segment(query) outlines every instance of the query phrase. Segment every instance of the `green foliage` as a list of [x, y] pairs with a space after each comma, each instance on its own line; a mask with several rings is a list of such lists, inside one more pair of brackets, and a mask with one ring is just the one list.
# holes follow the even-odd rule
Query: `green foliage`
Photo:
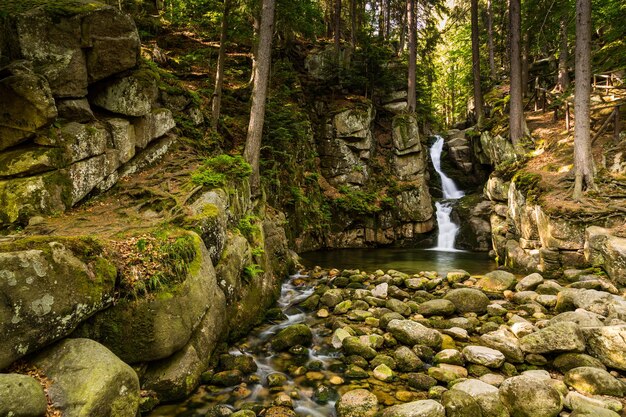
[[256, 259], [257, 258], [261, 257], [265, 252], [263, 248], [261, 247], [254, 247], [251, 251], [252, 256]]
[[254, 263], [249, 265], [248, 265], [243, 268], [243, 277], [244, 281], [248, 283], [259, 275], [265, 272], [261, 267], [260, 265]]
[[22, 13], [37, 7], [42, 7], [49, 13], [54, 16], [65, 17], [102, 8], [102, 4], [96, 1], [78, 0], [2, 0], [0, 3], [0, 18]]
[[382, 209], [379, 203], [379, 196], [375, 193], [352, 189], [347, 187], [341, 187], [340, 190], [342, 196], [332, 201], [337, 208], [349, 213], [353, 213], [361, 215], [369, 215], [379, 213]]
[[539, 174], [531, 173], [524, 171], [518, 171], [513, 177], [512, 181], [515, 183], [516, 187], [520, 192], [526, 196], [528, 202], [531, 203], [536, 202], [541, 192], [540, 181], [541, 183], [541, 177]]
[[238, 221], [237, 228], [242, 234], [245, 237], [250, 241], [253, 240], [254, 236], [260, 232], [260, 228], [258, 224], [259, 218], [253, 215], [247, 215]]
[[201, 185], [211, 188], [215, 188], [223, 186], [230, 180], [235, 179], [241, 179], [248, 178], [252, 171], [251, 166], [239, 155], [232, 156], [225, 154], [214, 157], [205, 159], [202, 164], [192, 175], [192, 182], [197, 185]]

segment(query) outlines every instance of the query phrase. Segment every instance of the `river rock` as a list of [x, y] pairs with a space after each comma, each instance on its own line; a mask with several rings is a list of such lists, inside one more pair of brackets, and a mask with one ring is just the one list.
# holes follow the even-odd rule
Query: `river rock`
[[564, 400], [565, 406], [571, 410], [594, 410], [597, 408], [609, 409], [618, 412], [622, 410], [623, 406], [619, 400], [611, 400], [605, 397], [591, 397], [583, 395], [575, 391], [569, 391]]
[[465, 358], [469, 362], [474, 363], [493, 368], [499, 368], [505, 362], [505, 357], [503, 353], [497, 350], [482, 346], [466, 346], [462, 352]]
[[506, 327], [501, 327], [500, 329], [481, 335], [480, 340], [484, 345], [497, 350], [504, 354], [507, 360], [513, 363], [522, 363], [524, 360], [524, 355], [520, 347], [518, 338]]
[[54, 406], [60, 410], [64, 417], [121, 417], [136, 416], [139, 404], [139, 380], [134, 370], [115, 356], [111, 351], [93, 340], [85, 339], [66, 339], [39, 354], [32, 360], [34, 365], [41, 369], [52, 382], [48, 392]]
[[602, 265], [611, 279], [621, 285], [626, 284], [626, 238], [613, 235], [610, 230], [595, 226], [587, 227], [585, 234], [586, 238], [585, 255], [586, 259], [595, 265]]
[[446, 417], [482, 417], [482, 412], [480, 407], [471, 395], [459, 390], [448, 390], [442, 394], [441, 401], [446, 413]]
[[399, 370], [403, 372], [412, 372], [421, 369], [424, 365], [420, 358], [409, 348], [405, 346], [400, 346], [395, 350], [394, 355], [395, 361]]
[[[14, 247], [3, 248], [7, 251], [0, 253], [0, 296], [4, 301], [0, 305], [0, 332], [3, 336], [0, 341], [0, 369], [6, 367], [15, 360], [52, 342], [70, 333], [83, 321], [96, 312], [112, 304], [117, 271], [113, 265], [98, 255], [103, 250], [96, 242], [88, 240], [60, 239], [56, 241], [42, 239], [20, 248], [20, 241], [15, 242]], [[82, 251], [92, 251], [94, 255], [92, 261], [83, 260], [84, 253], [76, 253], [68, 247], [79, 247], [83, 244]]]
[[497, 270], [488, 273], [483, 277], [476, 283], [476, 287], [488, 292], [502, 292], [511, 289], [515, 284], [516, 280], [515, 276], [511, 273], [506, 271]]
[[373, 417], [377, 414], [378, 408], [378, 401], [376, 395], [364, 389], [357, 389], [344, 393], [336, 404], [337, 416], [340, 417]]
[[446, 417], [446, 412], [444, 407], [439, 403], [433, 400], [420, 400], [387, 408], [382, 412], [382, 417]]
[[395, 319], [388, 323], [387, 329], [397, 340], [406, 345], [411, 346], [420, 344], [436, 349], [440, 347], [442, 342], [442, 336], [437, 330], [431, 329], [411, 320], [399, 320]]
[[416, 312], [426, 317], [433, 316], [448, 316], [454, 313], [456, 308], [454, 304], [450, 301], [445, 299], [437, 299], [433, 300], [427, 301], [419, 305]]
[[381, 381], [392, 381], [395, 377], [393, 370], [391, 368], [384, 364], [380, 364], [373, 369], [373, 377]]
[[258, 368], [253, 356], [244, 354], [224, 354], [220, 355], [219, 362], [220, 368], [227, 370], [238, 370], [242, 372], [242, 374], [251, 374], [255, 372]]
[[280, 351], [288, 350], [291, 347], [298, 345], [307, 346], [311, 344], [312, 340], [312, 333], [310, 328], [304, 324], [294, 324], [282, 330], [272, 339], [271, 344], [273, 350]]
[[557, 369], [564, 374], [568, 371], [575, 368], [580, 367], [593, 367], [601, 369], [606, 369], [603, 363], [599, 360], [589, 355], [581, 353], [564, 353], [555, 358], [553, 362], [553, 366]]
[[574, 410], [568, 417], [620, 417], [620, 414], [605, 408], [590, 406], [584, 407], [586, 408]]
[[570, 387], [580, 392], [595, 395], [608, 395], [621, 397], [624, 392], [623, 384], [605, 370], [593, 367], [587, 367], [583, 366], [569, 370], [565, 375], [564, 382]]
[[329, 307], [334, 307], [343, 301], [343, 290], [339, 289], [331, 289], [323, 293], [320, 299], [321, 303]]
[[475, 379], [472, 379], [456, 383], [452, 388], [452, 390], [458, 390], [470, 395], [477, 402], [480, 407], [483, 417], [509, 417], [509, 413], [505, 407], [500, 401], [498, 388]]
[[17, 374], [0, 374], [0, 416], [27, 417], [42, 417], [46, 415], [47, 401], [44, 391], [40, 383], [30, 376]]
[[528, 275], [518, 282], [516, 286], [515, 285], [515, 290], [519, 292], [521, 291], [534, 290], [544, 281], [543, 277], [538, 273], [533, 273]]
[[580, 328], [575, 323], [569, 322], [563, 322], [554, 324], [523, 337], [520, 340], [520, 348], [527, 353], [540, 353], [538, 354], [557, 352], [585, 352], [585, 343]]
[[368, 360], [373, 359], [377, 354], [376, 350], [361, 340], [361, 338], [354, 336], [350, 336], [344, 338], [342, 342], [342, 346], [346, 354], [351, 355], [357, 355], [362, 357]]
[[558, 391], [549, 384], [541, 380], [528, 376], [522, 375], [507, 379], [501, 385], [499, 390], [500, 398], [512, 416], [519, 417], [556, 417], [561, 411], [563, 406], [561, 396]]
[[598, 359], [607, 366], [621, 370], [626, 371], [626, 325], [617, 325], [615, 326], [608, 326], [584, 329], [584, 333], [586, 337], [587, 341], [588, 350], [590, 354]]
[[461, 314], [470, 312], [481, 313], [485, 313], [490, 302], [487, 296], [480, 290], [468, 288], [460, 288], [458, 289], [454, 289], [450, 291], [445, 295], [444, 299], [451, 301], [455, 305], [457, 312]]

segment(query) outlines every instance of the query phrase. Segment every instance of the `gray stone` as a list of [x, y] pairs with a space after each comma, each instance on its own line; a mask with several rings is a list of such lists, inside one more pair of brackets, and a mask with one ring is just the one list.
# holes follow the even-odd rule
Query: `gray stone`
[[457, 312], [462, 314], [470, 312], [485, 313], [490, 302], [487, 296], [480, 290], [468, 288], [460, 288], [458, 289], [454, 289], [448, 292], [443, 298], [450, 301], [455, 305]]
[[[71, 205], [75, 205], [85, 197], [107, 176], [113, 173], [119, 165], [117, 158], [117, 153], [112, 153], [97, 156], [74, 163], [68, 169], [68, 173], [71, 184]], [[108, 156], [112, 157], [110, 160]]]
[[4, 416], [21, 417], [42, 417], [46, 415], [47, 401], [43, 388], [38, 381], [28, 375], [12, 374], [0, 374], [0, 415]]
[[271, 345], [274, 350], [283, 351], [297, 345], [301, 345], [306, 346], [311, 344], [312, 340], [312, 333], [310, 328], [304, 324], [293, 324], [282, 330], [277, 334], [276, 334], [272, 340]]
[[587, 406], [583, 409], [578, 409], [573, 411], [569, 416], [572, 417], [620, 417], [620, 414], [602, 407]]
[[509, 413], [500, 400], [498, 388], [475, 379], [470, 379], [458, 383], [453, 386], [451, 390], [458, 390], [470, 395], [477, 402], [480, 407], [483, 417], [509, 417]]
[[405, 346], [399, 346], [395, 351], [393, 355], [398, 369], [403, 372], [411, 372], [416, 371], [422, 369], [424, 365], [420, 358], [409, 348]]
[[346, 354], [351, 355], [357, 355], [362, 357], [368, 360], [372, 359], [377, 355], [376, 350], [369, 346], [365, 343], [358, 337], [354, 336], [349, 336], [344, 338], [342, 342], [342, 346]]
[[397, 155], [403, 155], [409, 153], [417, 153], [421, 152], [421, 145], [418, 126], [416, 118], [412, 115], [409, 114], [395, 115], [392, 120], [392, 134], [395, 151]]
[[53, 382], [48, 391], [53, 405], [67, 417], [124, 417], [137, 415], [139, 403], [139, 381], [136, 372], [103, 346], [92, 340], [86, 339], [67, 339], [38, 354], [32, 361]]
[[539, 379], [524, 375], [508, 378], [501, 385], [499, 391], [501, 400], [509, 411], [512, 417], [556, 417], [561, 411], [563, 406], [561, 396], [559, 392], [549, 384]]
[[411, 346], [419, 344], [428, 346], [436, 349], [440, 347], [442, 342], [442, 335], [436, 330], [428, 328], [416, 322], [409, 320], [401, 320], [395, 319], [388, 323], [387, 329], [397, 340], [406, 345]]
[[85, 97], [80, 99], [62, 99], [56, 100], [56, 103], [59, 117], [71, 121], [82, 123], [94, 121], [96, 119], [88, 101]]
[[37, 130], [50, 124], [57, 117], [57, 109], [49, 86], [44, 78], [27, 70], [23, 70], [0, 80], [0, 107], [2, 111], [0, 115], [0, 151], [20, 143], [34, 135]]
[[571, 369], [583, 366], [584, 367], [593, 367], [601, 369], [606, 369], [604, 365], [600, 360], [593, 357], [589, 355], [581, 353], [564, 353], [555, 358], [553, 362], [553, 366], [557, 369], [564, 374]]
[[569, 386], [580, 392], [595, 395], [607, 395], [621, 397], [624, 393], [624, 388], [621, 382], [610, 374], [605, 370], [594, 367], [581, 366], [570, 370], [565, 374], [564, 382]]
[[616, 325], [601, 327], [584, 329], [584, 333], [587, 341], [587, 347], [590, 354], [598, 359], [607, 366], [621, 370], [626, 371], [626, 325]]
[[40, 135], [34, 141], [40, 145], [57, 147], [63, 150], [66, 161], [69, 163], [80, 161], [90, 157], [101, 155], [105, 152], [109, 138], [108, 132], [103, 125], [98, 122], [83, 124], [75, 122], [71, 122], [63, 126], [58, 134]]
[[482, 412], [480, 407], [472, 396], [463, 391], [457, 390], [448, 390], [442, 394], [441, 402], [445, 409], [446, 417], [482, 417]]
[[106, 110], [123, 115], [132, 116], [144, 116], [149, 114], [156, 99], [158, 94], [155, 80], [135, 75], [128, 76], [110, 81], [94, 94], [92, 101], [94, 104]]
[[520, 291], [535, 290], [537, 286], [541, 284], [544, 280], [542, 276], [536, 272], [532, 274], [528, 275], [518, 282], [516, 286], [515, 285], [515, 290], [519, 292]]
[[61, 168], [64, 164], [64, 156], [61, 149], [35, 146], [28, 146], [6, 151], [0, 153], [0, 178], [29, 176], [53, 170], [57, 168]]
[[514, 275], [506, 271], [497, 270], [488, 273], [483, 276], [476, 284], [476, 286], [484, 291], [491, 292], [501, 292], [513, 288], [516, 281], [516, 279]]
[[169, 109], [163, 108], [158, 108], [152, 110], [143, 117], [138, 119], [134, 124], [135, 132], [135, 143], [137, 147], [144, 148], [152, 141], [164, 135], [176, 126], [172, 113]]
[[128, 120], [120, 118], [111, 118], [106, 121], [109, 126], [113, 147], [119, 151], [119, 159], [121, 164], [128, 162], [135, 154], [136, 139], [135, 138], [135, 130]]
[[562, 322], [572, 322], [577, 324], [580, 328], [589, 327], [601, 327], [604, 325], [603, 321], [604, 317], [595, 313], [592, 313], [583, 309], [577, 309], [574, 311], [570, 311], [561, 313], [550, 319], [550, 324], [554, 324]]
[[564, 400], [565, 406], [571, 410], [589, 411], [593, 411], [598, 408], [611, 410], [617, 412], [621, 411], [624, 408], [619, 400], [616, 401], [608, 399], [605, 397], [591, 397], [578, 393], [575, 391], [569, 391]]
[[433, 316], [433, 315], [440, 316], [448, 316], [454, 313], [456, 309], [455, 305], [451, 301], [444, 299], [436, 299], [434, 300], [426, 301], [418, 306], [417, 312], [422, 315], [426, 317]]
[[504, 327], [492, 332], [484, 334], [480, 338], [481, 342], [486, 346], [487, 346], [502, 352], [508, 361], [514, 363], [522, 363], [524, 360], [524, 355], [520, 347], [518, 338], [508, 329]]
[[585, 352], [585, 343], [580, 328], [575, 323], [569, 322], [563, 322], [554, 324], [523, 337], [520, 340], [520, 348], [527, 353], [540, 353], [538, 354], [557, 352]]
[[372, 393], [364, 389], [357, 389], [344, 393], [336, 404], [337, 416], [340, 417], [374, 417], [378, 411], [378, 401], [376, 396]]
[[608, 276], [615, 282], [622, 285], [626, 285], [626, 238], [614, 236], [610, 230], [594, 226], [586, 228], [585, 236], [586, 240], [585, 251], [585, 256], [587, 260], [594, 265], [602, 265], [606, 271]]
[[466, 346], [462, 352], [466, 360], [471, 363], [474, 363], [493, 368], [498, 368], [504, 364], [505, 356], [498, 350], [497, 350], [482, 346]]
[[109, 306], [112, 302], [117, 272], [115, 267], [101, 256], [102, 249], [94, 242], [87, 239], [79, 241], [95, 253], [93, 260], [81, 259], [82, 254], [75, 253], [68, 249], [74, 242], [68, 239], [64, 246], [64, 239], [53, 240], [48, 238], [35, 243], [31, 249], [20, 249], [19, 241], [0, 254], [0, 293], [4, 301], [0, 307], [0, 332], [3, 336], [0, 342], [0, 368], [4, 368], [17, 359], [71, 333], [80, 323], [96, 312]]
[[419, 400], [390, 407], [384, 410], [381, 417], [446, 417], [446, 410], [441, 404], [433, 400]]
[[340, 289], [330, 289], [324, 293], [320, 299], [320, 303], [321, 303], [329, 307], [334, 307], [338, 304], [343, 301], [343, 291]]

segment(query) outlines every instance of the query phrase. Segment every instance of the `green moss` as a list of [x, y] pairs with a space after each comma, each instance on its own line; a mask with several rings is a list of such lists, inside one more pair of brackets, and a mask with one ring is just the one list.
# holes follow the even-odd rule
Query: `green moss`
[[244, 160], [242, 156], [238, 155], [230, 156], [232, 155], [223, 154], [214, 157], [205, 159], [200, 167], [192, 175], [192, 182], [197, 185], [201, 185], [211, 188], [223, 187], [228, 181], [236, 179], [244, 179], [249, 177], [252, 172], [251, 166]]
[[513, 177], [513, 181], [515, 184], [518, 191], [525, 195], [528, 202], [536, 202], [538, 198], [542, 191], [540, 186], [541, 178], [540, 174], [531, 173], [523, 171], [518, 171]]
[[55, 242], [60, 243], [72, 252], [83, 261], [88, 262], [95, 260], [105, 252], [105, 248], [102, 242], [93, 237], [89, 236], [66, 237], [60, 236], [30, 236], [13, 241], [0, 243], [0, 252], [7, 252], [22, 251], [36, 249], [45, 251], [50, 249], [48, 243]]
[[26, 12], [37, 7], [42, 7], [48, 13], [54, 16], [67, 17], [100, 9], [104, 7], [102, 3], [94, 1], [84, 0], [3, 0], [0, 4], [0, 17], [10, 16]]

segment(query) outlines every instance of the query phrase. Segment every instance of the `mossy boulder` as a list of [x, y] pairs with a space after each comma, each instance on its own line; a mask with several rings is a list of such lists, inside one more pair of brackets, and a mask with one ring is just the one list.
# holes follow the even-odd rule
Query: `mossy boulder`
[[562, 322], [556, 323], [547, 327], [525, 336], [520, 339], [520, 348], [527, 353], [536, 353], [540, 354], [556, 352], [585, 352], [585, 340], [578, 325], [571, 322]]
[[60, 168], [64, 165], [64, 156], [62, 150], [53, 148], [34, 146], [17, 149], [0, 153], [0, 179], [7, 179], [11, 177], [20, 177], [38, 174]]
[[16, 374], [0, 374], [0, 415], [4, 416], [21, 417], [42, 417], [46, 415], [47, 401], [42, 385], [32, 377], [26, 375]]
[[37, 130], [50, 124], [57, 117], [57, 111], [50, 87], [45, 79], [41, 76], [33, 73], [28, 67], [14, 64], [8, 69], [0, 70], [0, 107], [2, 111], [0, 115], [0, 151], [20, 143], [34, 135]]
[[87, 238], [64, 239], [60, 238], [29, 238], [0, 245], [0, 294], [5, 301], [0, 307], [0, 331], [3, 335], [0, 345], [0, 368], [4, 368], [15, 360], [69, 334], [83, 321], [96, 312], [107, 307], [112, 303], [117, 271], [111, 262], [102, 256], [103, 249], [97, 242]]
[[107, 81], [98, 87], [92, 98], [93, 104], [114, 113], [129, 116], [145, 116], [150, 113], [158, 95], [156, 76], [151, 73], [146, 71], [136, 72], [128, 76]]
[[79, 334], [96, 340], [103, 344], [123, 360], [128, 363], [152, 361], [168, 357], [186, 345], [210, 306], [210, 297], [217, 288], [214, 268], [198, 235], [192, 234], [196, 257], [188, 268], [188, 273], [181, 283], [166, 285], [159, 291], [150, 296], [136, 299], [121, 299], [111, 308], [96, 315], [79, 329]]
[[499, 390], [500, 398], [512, 416], [517, 417], [556, 417], [561, 411], [563, 407], [563, 403], [561, 395], [557, 389], [547, 382], [531, 376], [522, 375], [509, 378], [503, 382]]
[[461, 288], [457, 289], [454, 289], [448, 292], [443, 298], [450, 301], [455, 305], [457, 313], [469, 313], [467, 312], [483, 313], [487, 311], [487, 307], [490, 303], [489, 298], [480, 290], [469, 288]]
[[620, 381], [605, 370], [594, 367], [581, 366], [572, 369], [565, 374], [564, 380], [565, 384], [579, 392], [594, 395], [607, 395], [611, 396], [622, 397], [624, 393], [624, 386]]
[[95, 341], [87, 339], [67, 339], [42, 352], [32, 359], [32, 363], [40, 369], [52, 382], [48, 392], [54, 406], [61, 411], [64, 417], [122, 417], [135, 416], [139, 406], [139, 380], [134, 370], [118, 358], [110, 351]]
[[401, 114], [393, 117], [392, 122], [392, 134], [395, 153], [397, 155], [404, 155], [412, 153], [418, 153], [422, 151], [422, 149], [417, 121], [416, 117], [411, 114]]
[[283, 351], [297, 345], [309, 346], [312, 341], [312, 333], [310, 328], [304, 324], [294, 324], [282, 330], [273, 338], [271, 343], [272, 349], [279, 351]]
[[489, 292], [502, 292], [509, 289], [513, 288], [516, 282], [515, 276], [511, 273], [506, 271], [497, 270], [488, 273], [478, 280], [476, 286], [484, 291]]
[[343, 394], [336, 405], [337, 415], [339, 417], [374, 417], [378, 411], [378, 399], [374, 394], [364, 389], [356, 389]]

